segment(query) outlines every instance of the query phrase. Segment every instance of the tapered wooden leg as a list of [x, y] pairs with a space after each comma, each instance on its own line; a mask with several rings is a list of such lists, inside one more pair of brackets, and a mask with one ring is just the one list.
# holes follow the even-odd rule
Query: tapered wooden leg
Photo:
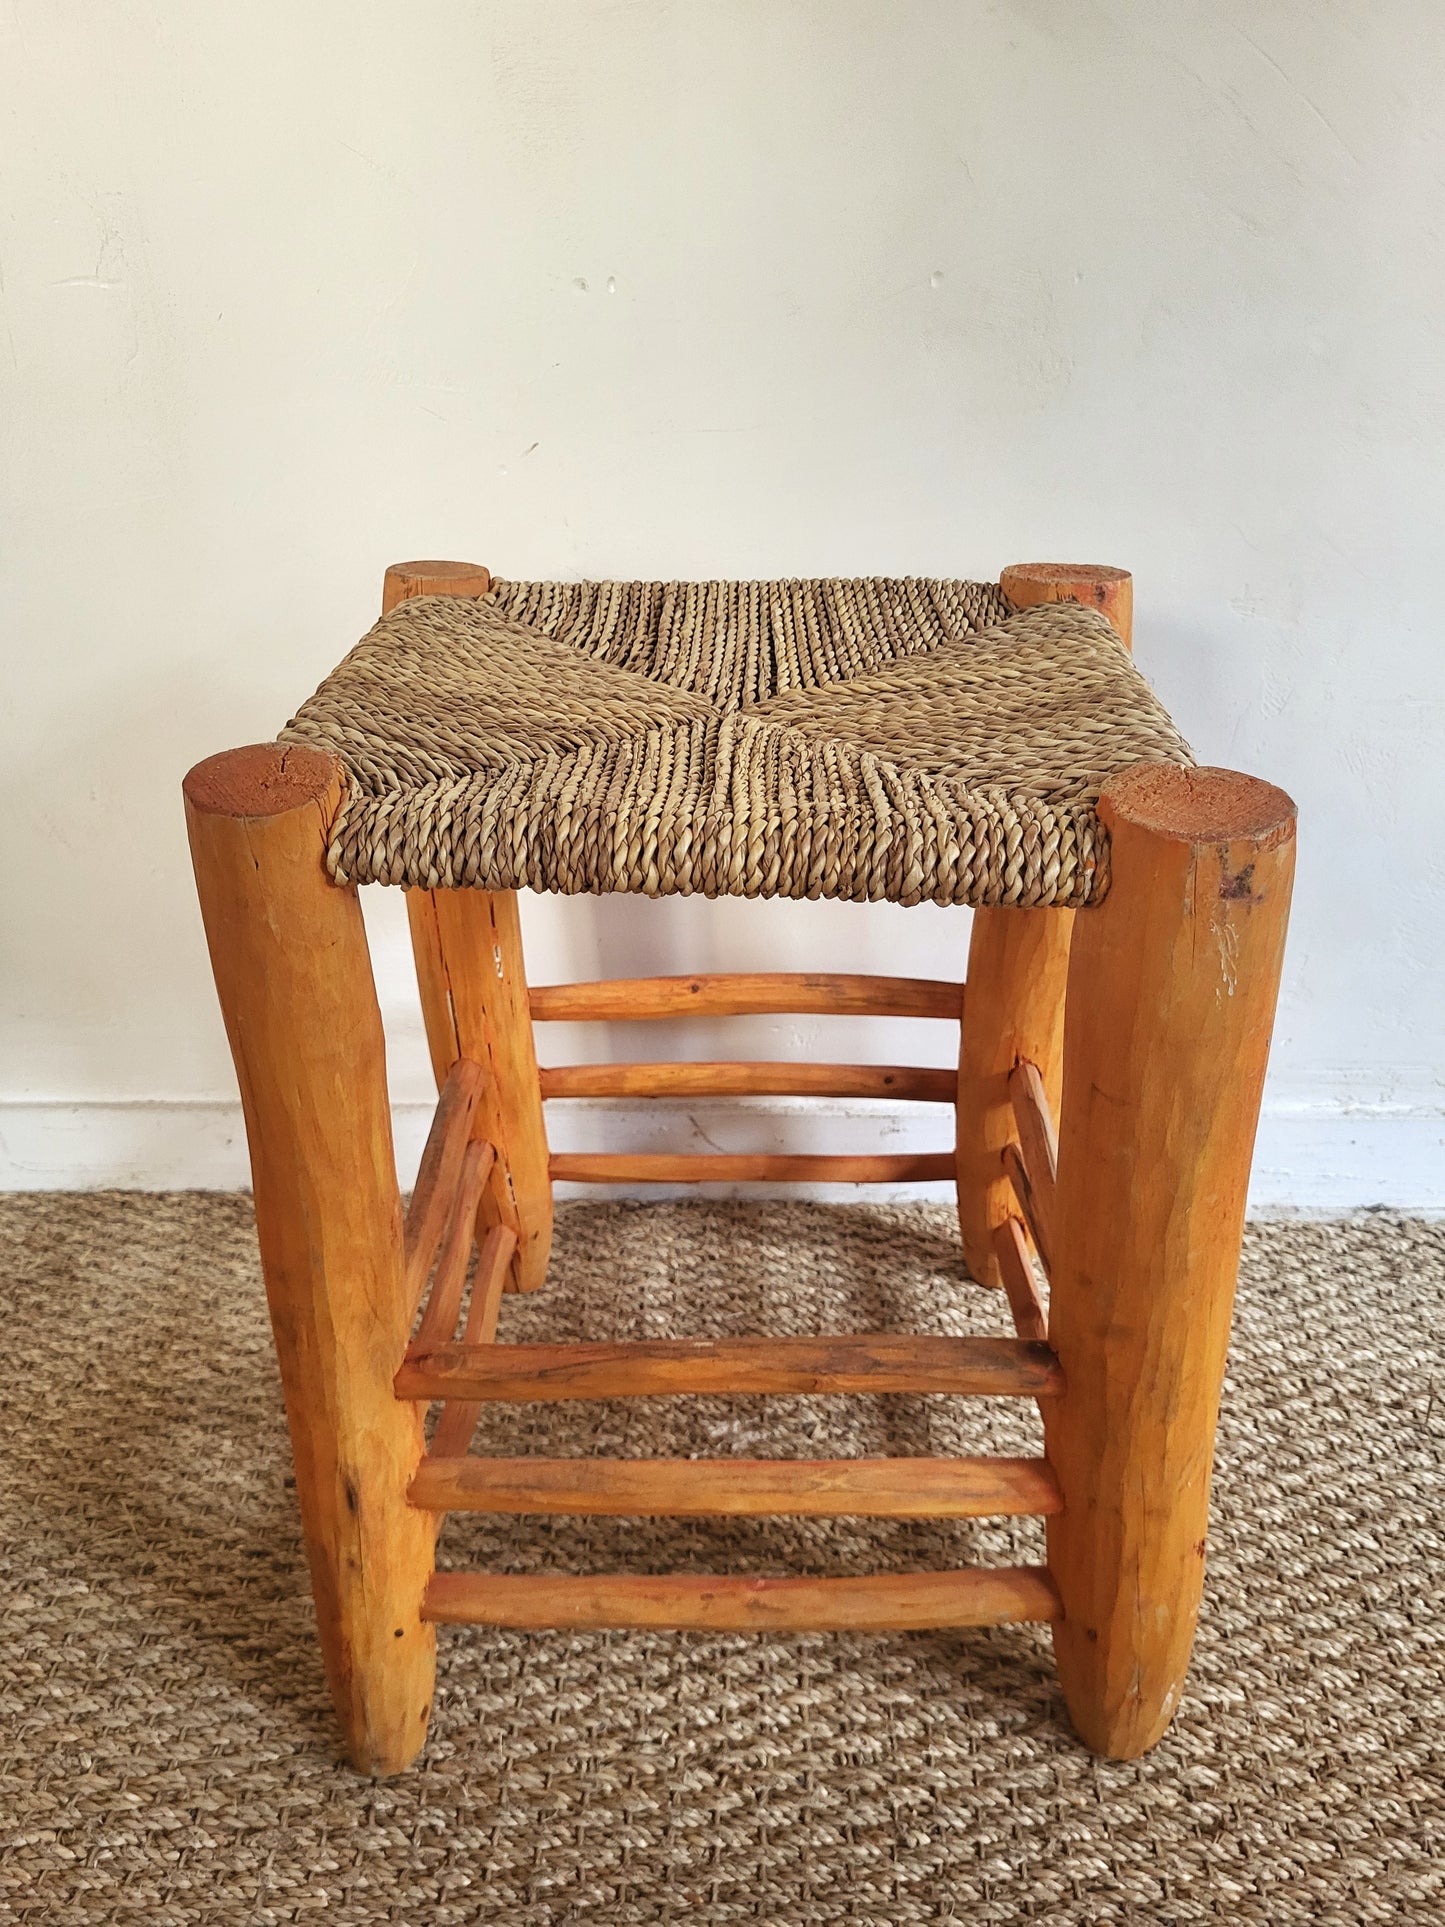
[[1048, 1524], [1049, 1563], [1065, 1609], [1054, 1635], [1062, 1686], [1077, 1733], [1097, 1753], [1131, 1759], [1159, 1740], [1176, 1708], [1188, 1667], [1203, 1576], [1211, 1464], [1253, 1144], [1276, 999], [1293, 870], [1295, 807], [1278, 788], [1229, 772], [1156, 765], [1132, 769], [1106, 785], [1099, 811], [1111, 835], [1112, 884], [1105, 901], [1077, 914], [1070, 962], [1050, 1328], [1066, 1387], [1045, 1415], [1047, 1452], [1059, 1478], [1065, 1509]]
[[410, 1764], [425, 1738], [434, 1683], [435, 1633], [419, 1614], [432, 1567], [433, 1523], [405, 1499], [423, 1449], [419, 1409], [394, 1397], [392, 1381], [406, 1347], [410, 1310], [404, 1282], [402, 1220], [393, 1153], [381, 1025], [356, 891], [334, 886], [322, 865], [327, 831], [340, 794], [340, 765], [312, 749], [264, 745], [211, 758], [186, 777], [185, 801], [197, 886], [219, 997], [237, 1070], [249, 1142], [260, 1248], [294, 1453], [298, 1499], [309, 1556], [324, 1663], [350, 1756], [363, 1773], [390, 1774]]
[[[408, 917], [430, 1055], [439, 1090], [459, 1054], [486, 1065], [489, 1080], [474, 1116], [474, 1135], [493, 1143], [498, 1154], [481, 1211], [480, 1237], [488, 1221], [505, 1223], [518, 1238], [508, 1283], [517, 1291], [536, 1290], [545, 1279], [552, 1233], [553, 1211], [541, 1092], [528, 1001], [516, 894], [467, 890], [407, 891]], [[389, 566], [383, 585], [383, 614], [412, 597], [442, 595], [477, 598], [491, 593], [491, 577], [486, 567], [457, 561], [414, 561]]]
[[981, 1284], [1002, 1285], [993, 1234], [1018, 1209], [1001, 1159], [1002, 1149], [1016, 1137], [1008, 1079], [1020, 1059], [1040, 1068], [1053, 1116], [1059, 1116], [1065, 994], [1073, 914], [1072, 910], [995, 908], [975, 911], [969, 951], [958, 1072], [956, 1163], [959, 1217], [965, 1260], [971, 1276]]
[[518, 1237], [511, 1278], [513, 1289], [530, 1292], [545, 1280], [552, 1233], [553, 1207], [540, 1084], [524, 968], [516, 893], [461, 889], [407, 892], [408, 913], [433, 1065], [440, 1085], [458, 1055], [483, 1063], [489, 1074], [474, 1115], [473, 1132], [498, 1150], [484, 1212], [506, 1224]]
[[[1064, 1012], [1073, 912], [1065, 909], [983, 908], [974, 913], [960, 1041], [957, 1128], [957, 1189], [962, 1242], [969, 1273], [982, 1284], [1002, 1285], [993, 1233], [1017, 1210], [999, 1156], [1014, 1134], [1007, 1078], [1021, 1058], [1039, 1066], [1054, 1117], [1060, 1109]], [[1132, 630], [1132, 576], [1104, 565], [1018, 564], [1002, 571], [999, 585], [1016, 609], [1061, 600], [1079, 601], [1105, 615], [1128, 648]]]

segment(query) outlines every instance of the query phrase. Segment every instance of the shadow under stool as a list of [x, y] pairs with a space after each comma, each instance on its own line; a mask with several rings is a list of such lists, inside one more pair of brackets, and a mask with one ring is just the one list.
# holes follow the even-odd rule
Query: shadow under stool
[[[1266, 781], [1199, 766], [1130, 658], [1131, 578], [1118, 569], [1026, 564], [991, 582], [900, 580], [570, 584], [503, 581], [472, 565], [418, 561], [388, 570], [382, 618], [272, 744], [232, 750], [197, 765], [184, 784], [198, 893], [245, 1112], [258, 1227], [326, 1668], [351, 1761], [370, 1774], [404, 1769], [423, 1745], [433, 1696], [436, 1625], [899, 1630], [1049, 1621], [1066, 1705], [1084, 1744], [1116, 1759], [1144, 1752], [1168, 1727], [1187, 1671], [1203, 1577], [1210, 1473], [1252, 1152], [1294, 870], [1294, 805]], [[1015, 1338], [892, 1334], [571, 1344], [499, 1344], [502, 1297], [545, 1283], [555, 1181], [897, 1181], [954, 1178], [964, 1255], [975, 1280], [1005, 1290]], [[528, 988], [522, 959], [518, 890], [931, 902], [974, 910], [965, 983], [845, 974], [710, 974]], [[439, 1521], [457, 1509], [513, 1513], [1045, 1516], [1045, 1566], [806, 1578], [437, 1573]], [[813, 1392], [981, 1395], [1038, 1401], [1042, 1457], [719, 1461], [479, 1457], [469, 1453], [482, 1402]], [[543, 1105], [556, 1098], [701, 1095], [913, 1097], [953, 1111], [956, 1148], [922, 1156], [549, 1155]], [[944, 1017], [960, 1024], [958, 1070], [790, 1062], [537, 1065], [536, 1022], [783, 1012]], [[397, 1186], [380, 1019], [357, 892], [365, 882], [403, 886], [439, 1102], [408, 1211]], [[443, 1406], [428, 1448], [423, 1415]]]

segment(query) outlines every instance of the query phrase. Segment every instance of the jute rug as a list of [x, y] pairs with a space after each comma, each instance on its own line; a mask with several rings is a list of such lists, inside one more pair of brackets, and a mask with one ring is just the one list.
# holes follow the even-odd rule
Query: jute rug
[[[50, 1924], [125, 1922], [657, 1923], [1181, 1922], [1417, 1923], [1445, 1918], [1440, 1460], [1445, 1418], [1437, 1351], [1445, 1289], [1445, 1227], [1386, 1221], [1255, 1229], [1249, 1240], [1224, 1418], [1206, 1606], [1191, 1684], [1170, 1736], [1141, 1763], [1105, 1766], [1079, 1749], [1063, 1723], [1044, 1630], [877, 1637], [443, 1632], [438, 1708], [423, 1766], [402, 1780], [371, 1785], [338, 1764], [319, 1665], [246, 1198], [84, 1195], [0, 1200], [5, 1333], [0, 1683], [0, 1918]], [[682, 1204], [569, 1208], [547, 1293], [504, 1307], [503, 1336], [999, 1328], [998, 1300], [965, 1283], [945, 1209]], [[490, 1416], [476, 1449], [773, 1455], [1028, 1448], [1033, 1416], [1001, 1402], [896, 1399], [646, 1402]], [[876, 1522], [451, 1521], [443, 1560], [512, 1567], [854, 1571], [1036, 1553], [1035, 1529]]]

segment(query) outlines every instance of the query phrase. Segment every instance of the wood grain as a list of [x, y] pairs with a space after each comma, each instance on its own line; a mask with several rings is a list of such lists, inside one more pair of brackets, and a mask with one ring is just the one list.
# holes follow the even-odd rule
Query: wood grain
[[[528, 1292], [544, 1282], [552, 1236], [552, 1201], [539, 1081], [529, 1012], [516, 892], [407, 890], [408, 920], [432, 1068], [440, 1088], [459, 1055], [483, 1064], [488, 1078], [474, 1118], [473, 1134], [495, 1145], [497, 1156], [477, 1232], [483, 1236], [490, 1220], [505, 1223], [516, 1235], [510, 1284]], [[415, 595], [478, 596], [491, 593], [490, 573], [480, 565], [443, 561], [399, 563], [386, 570], [383, 613]]]
[[452, 1067], [463, 1056], [451, 1000], [450, 983], [442, 951], [434, 893], [418, 889], [406, 889], [404, 896], [429, 1056], [438, 1090], [443, 1089]]
[[1041, 1516], [1057, 1511], [1060, 1503], [1056, 1479], [1044, 1460], [1025, 1458], [898, 1458], [802, 1461], [583, 1458], [579, 1459], [445, 1457], [434, 1453], [424, 1459], [410, 1487], [410, 1503], [427, 1509], [515, 1513], [635, 1516], [868, 1516], [909, 1518]]
[[[479, 1255], [462, 1341], [463, 1347], [481, 1347], [495, 1342], [501, 1302], [516, 1237], [509, 1227], [496, 1225], [486, 1234]], [[452, 1400], [445, 1405], [435, 1427], [431, 1450], [436, 1458], [459, 1457], [468, 1451], [482, 1410], [478, 1401]]]
[[490, 594], [492, 583], [488, 570], [478, 565], [452, 561], [424, 560], [399, 563], [388, 567], [384, 575], [382, 606], [383, 614], [388, 613], [401, 602], [418, 596], [447, 595], [477, 598]]
[[356, 891], [332, 885], [323, 867], [326, 836], [340, 796], [341, 767], [316, 751], [267, 745], [202, 763], [185, 781], [187, 819], [197, 887], [217, 988], [238, 1075], [250, 1150], [258, 1237], [294, 1456], [297, 1495], [308, 1551], [323, 1660], [350, 1757], [365, 1774], [394, 1773], [413, 1760], [426, 1734], [434, 1675], [434, 1634], [419, 1618], [423, 1588], [432, 1567], [432, 1526], [404, 1497], [422, 1451], [420, 1413], [395, 1401], [391, 1380], [406, 1343], [411, 1313], [385, 1074], [383, 1034]]
[[1031, 563], [1011, 565], [1001, 572], [1000, 589], [1017, 610], [1047, 602], [1076, 601], [1105, 615], [1127, 648], [1132, 644], [1133, 582], [1130, 572], [1103, 565]]
[[1047, 1316], [1036, 1285], [1023, 1228], [1017, 1219], [1010, 1218], [995, 1230], [994, 1240], [1002, 1281], [1018, 1336], [1024, 1340], [1046, 1342], [1048, 1337]]
[[1213, 1445], [1254, 1137], [1280, 972], [1294, 861], [1294, 804], [1277, 788], [1230, 772], [1157, 765], [1134, 769], [1106, 783], [1099, 809], [1112, 839], [1112, 885], [1103, 902], [1078, 914], [1070, 969], [1063, 1113], [1060, 1132], [1057, 1249], [1051, 1281], [1050, 1334], [1065, 1373], [1065, 1391], [1044, 1413], [1048, 1456], [1058, 1472], [1066, 1509], [1049, 1526], [1049, 1558], [1067, 1615], [1054, 1634], [1061, 1681], [1076, 1729], [1090, 1748], [1115, 1758], [1134, 1758], [1161, 1737], [1177, 1705], [1188, 1666], [1203, 1575]]
[[834, 973], [709, 973], [690, 976], [608, 980], [536, 987], [531, 992], [532, 1016], [539, 1021], [594, 1021], [649, 1020], [691, 1015], [794, 1014], [837, 1014], [959, 1019], [964, 986], [935, 980]]
[[517, 1290], [532, 1291], [544, 1282], [552, 1235], [552, 1198], [540, 1087], [524, 971], [517, 893], [458, 889], [430, 892], [431, 916], [413, 922], [414, 943], [419, 926], [437, 948], [427, 973], [442, 977], [460, 1051], [485, 1063], [489, 1075], [477, 1107], [475, 1131], [495, 1144], [498, 1155], [490, 1197], [495, 1213], [517, 1236], [512, 1282]]
[[1056, 1124], [1039, 1067], [1028, 1060], [1021, 1060], [1010, 1073], [1008, 1085], [1015, 1126], [1024, 1163], [1036, 1193], [1047, 1190], [1051, 1216], [1053, 1191], [1056, 1184], [1058, 1149]]
[[495, 1158], [492, 1145], [474, 1141], [466, 1145], [462, 1172], [457, 1186], [430, 1293], [408, 1355], [435, 1348], [455, 1338], [465, 1287], [467, 1270], [475, 1235], [477, 1210]]
[[[1020, 1059], [1038, 1065], [1051, 1113], [1060, 1116], [1064, 1010], [1074, 912], [1057, 908], [982, 908], [974, 913], [967, 968], [967, 999], [960, 1038], [957, 1159], [958, 1202], [965, 1257], [971, 1275], [983, 1284], [1002, 1284], [993, 1234], [1014, 1212], [1013, 1194], [999, 1156], [1015, 1130], [1007, 1079]], [[1125, 571], [1096, 565], [1022, 564], [1003, 570], [999, 582], [1006, 596], [1020, 610], [1050, 601], [1075, 600], [1102, 611], [1128, 648], [1132, 631], [1132, 578]]]
[[471, 1133], [472, 1118], [484, 1078], [480, 1065], [460, 1057], [446, 1075], [423, 1153], [405, 1222], [405, 1259], [408, 1296], [414, 1312], [419, 1305], [444, 1230], [450, 1217]]
[[1001, 1284], [993, 1238], [997, 1228], [1015, 1214], [1013, 1191], [1000, 1158], [1016, 1131], [1008, 1079], [1021, 1058], [1038, 1064], [1055, 1115], [1061, 1090], [1064, 996], [1074, 911], [1043, 908], [975, 911], [969, 949], [967, 998], [960, 1039], [957, 1112], [957, 1182], [961, 1232], [968, 1272], [982, 1284]]
[[953, 1176], [954, 1158], [950, 1151], [932, 1154], [818, 1155], [770, 1154], [553, 1154], [549, 1169], [553, 1179], [602, 1184], [754, 1182], [805, 1183], [890, 1183], [935, 1181]]
[[923, 1101], [954, 1105], [957, 1079], [951, 1070], [918, 1067], [780, 1062], [673, 1062], [570, 1065], [540, 1069], [543, 1099], [640, 1097], [661, 1099], [700, 1096], [795, 1096], [869, 1098]]
[[427, 1588], [424, 1615], [438, 1622], [569, 1629], [647, 1627], [687, 1630], [750, 1630], [901, 1631], [1050, 1621], [1059, 1613], [1057, 1594], [1045, 1568], [1017, 1567], [848, 1578], [786, 1578], [612, 1575], [511, 1575], [437, 1572]]
[[688, 1394], [899, 1393], [1051, 1397], [1062, 1383], [1054, 1355], [1046, 1346], [1002, 1338], [872, 1334], [831, 1337], [748, 1337], [713, 1340], [657, 1340], [611, 1343], [454, 1346], [409, 1359], [395, 1378], [398, 1396], [412, 1399], [552, 1400]]
[[1046, 1276], [1050, 1275], [1053, 1246], [1053, 1187], [1036, 1188], [1017, 1145], [1011, 1142], [1004, 1146], [1000, 1161], [1009, 1182], [1015, 1204], [1032, 1240]]

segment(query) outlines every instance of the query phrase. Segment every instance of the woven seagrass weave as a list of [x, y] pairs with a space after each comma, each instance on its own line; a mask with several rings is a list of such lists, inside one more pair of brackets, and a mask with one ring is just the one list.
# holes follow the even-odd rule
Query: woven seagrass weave
[[[1445, 1917], [1445, 1625], [1439, 1607], [1445, 1227], [1373, 1212], [1355, 1222], [1258, 1224], [1247, 1232], [1222, 1418], [1199, 1645], [1176, 1722], [1156, 1750], [1125, 1765], [1095, 1760], [1068, 1732], [1043, 1627], [910, 1634], [445, 1630], [430, 1741], [417, 1771], [373, 1782], [337, 1765], [248, 1197], [217, 1192], [0, 1194], [0, 1276], [10, 1341], [0, 1550], [0, 1921], [23, 1927], [1294, 1927], [1436, 1927]], [[966, 1281], [952, 1205], [563, 1204], [549, 1288], [507, 1298], [504, 1338], [523, 1343], [890, 1329], [956, 1335], [1004, 1330], [1003, 1297]], [[557, 1517], [459, 1513], [442, 1541], [447, 1564], [536, 1574], [599, 1571], [858, 1575], [1042, 1558], [1040, 1520]], [[858, 1457], [1039, 1451], [1038, 1413], [1019, 1398], [707, 1397], [487, 1405], [477, 1451], [521, 1455]]]
[[1136, 762], [1191, 762], [1190, 751], [1103, 617], [1070, 602], [1013, 611], [996, 584], [865, 578], [861, 580], [688, 583], [497, 583], [488, 598], [417, 597], [386, 615], [301, 709], [281, 738], [333, 749], [351, 779], [328, 854], [336, 880], [434, 887], [831, 898], [974, 905], [1084, 905], [1107, 888], [1107, 839], [1094, 808], [1104, 779]]

